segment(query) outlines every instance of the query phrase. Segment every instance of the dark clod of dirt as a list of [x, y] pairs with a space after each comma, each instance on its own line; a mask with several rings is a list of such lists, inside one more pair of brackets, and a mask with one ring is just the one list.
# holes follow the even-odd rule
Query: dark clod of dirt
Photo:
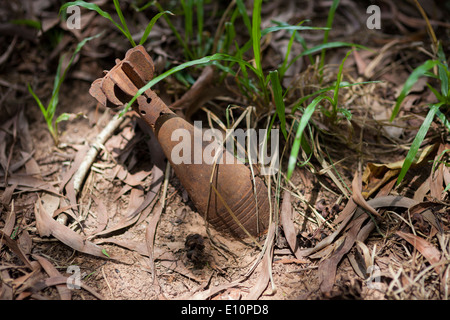
[[197, 234], [190, 234], [186, 237], [185, 246], [187, 258], [193, 262], [196, 266], [199, 266], [204, 265], [205, 261], [205, 257], [204, 250], [205, 246], [203, 237], [201, 235]]

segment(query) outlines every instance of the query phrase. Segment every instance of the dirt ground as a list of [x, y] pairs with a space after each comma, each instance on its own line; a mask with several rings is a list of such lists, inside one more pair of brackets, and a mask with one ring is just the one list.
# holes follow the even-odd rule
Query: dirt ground
[[[271, 236], [269, 231], [257, 239], [260, 247], [248, 239], [236, 239], [207, 226], [172, 170], [166, 172], [166, 166], [157, 167], [160, 156], [147, 131], [139, 125], [137, 113], [130, 112], [101, 148], [85, 179], [80, 192], [73, 198], [73, 175], [85, 153], [116, 113], [98, 104], [88, 93], [92, 81], [114, 66], [114, 59], [122, 59], [129, 45], [107, 20], [92, 12], [83, 13], [89, 20], [80, 32], [68, 30], [58, 18], [59, 1], [38, 0], [32, 10], [25, 3], [8, 5], [0, 10], [0, 110], [1, 139], [0, 233], [0, 298], [5, 299], [143, 300], [206, 299], [229, 300], [243, 299], [280, 300], [354, 299], [369, 300], [426, 299], [439, 300], [449, 299], [450, 269], [449, 194], [443, 192], [450, 176], [448, 161], [436, 165], [441, 175], [437, 182], [432, 174], [433, 162], [449, 147], [449, 134], [436, 120], [422, 145], [423, 159], [410, 170], [400, 186], [394, 184], [399, 171], [396, 162], [403, 160], [426, 114], [425, 105], [434, 99], [424, 82], [417, 83], [404, 103], [398, 118], [391, 124], [388, 120], [402, 86], [414, 68], [430, 58], [430, 41], [423, 18], [413, 4], [400, 5], [393, 1], [375, 1], [382, 9], [381, 29], [369, 30], [365, 26], [369, 1], [341, 1], [329, 39], [365, 45], [374, 51], [361, 50], [349, 56], [344, 67], [344, 81], [381, 81], [349, 88], [340, 94], [341, 106], [351, 112], [353, 119], [331, 125], [318, 111], [313, 117], [320, 154], [306, 167], [297, 167], [290, 181], [283, 179], [277, 213], [287, 215], [298, 247], [303, 250], [314, 248], [324, 240], [330, 241], [312, 254], [299, 257], [292, 249], [286, 235], [287, 226], [276, 219], [273, 242], [265, 252], [261, 248]], [[50, 98], [59, 57], [74, 50], [79, 39], [97, 34], [100, 29], [108, 33], [90, 42], [81, 50], [61, 87], [56, 115], [66, 112], [83, 116], [59, 123], [59, 143], [55, 146], [41, 112], [26, 87], [29, 83], [43, 102]], [[331, 1], [274, 2], [263, 4], [262, 23], [265, 28], [274, 20], [295, 24], [307, 18], [312, 26], [325, 26]], [[357, 226], [356, 217], [331, 240], [331, 235], [339, 229], [352, 200], [359, 193], [367, 200], [389, 195], [418, 200], [409, 210], [399, 206], [376, 207], [376, 215]], [[182, 52], [162, 18], [157, 22], [145, 47], [162, 72], [166, 64], [183, 62]], [[304, 58], [291, 67], [292, 77], [282, 84], [294, 88], [285, 98], [290, 102], [316, 87], [314, 71]], [[449, 50], [450, 23], [448, 2], [428, 1], [424, 7], [447, 54]], [[274, 34], [263, 45], [264, 65], [269, 69], [277, 65], [290, 35]], [[158, 86], [157, 91], [169, 106], [179, 99], [188, 88], [172, 76]], [[324, 86], [331, 85], [348, 48], [328, 49], [324, 75]], [[239, 96], [219, 97], [206, 101], [203, 107], [223, 118], [228, 101], [245, 107], [252, 103]], [[145, 16], [132, 10], [130, 1], [122, 1], [127, 19], [135, 19], [132, 32], [138, 32]], [[35, 19], [42, 22], [45, 32], [22, 25], [8, 23], [13, 19]], [[132, 221], [131, 215], [147, 198], [156, 189], [153, 201]], [[49, 216], [69, 218], [63, 230], [47, 220]], [[304, 39], [310, 44], [319, 44], [324, 38], [307, 31]], [[83, 283], [66, 294], [67, 283], [78, 279]], [[84, 253], [87, 243], [95, 244], [95, 254]], [[197, 110], [192, 119], [205, 119], [205, 110]], [[113, 12], [114, 6], [100, 1], [105, 11]], [[206, 22], [212, 29], [219, 18], [215, 16]], [[208, 3], [208, 12], [225, 8]], [[287, 167], [288, 156], [281, 158], [281, 168]], [[151, 17], [157, 12], [154, 8], [143, 12]], [[177, 27], [182, 26], [182, 18], [174, 16]], [[367, 268], [376, 266], [376, 275]], [[154, 252], [149, 256], [149, 241]], [[342, 249], [351, 241], [348, 251]]]

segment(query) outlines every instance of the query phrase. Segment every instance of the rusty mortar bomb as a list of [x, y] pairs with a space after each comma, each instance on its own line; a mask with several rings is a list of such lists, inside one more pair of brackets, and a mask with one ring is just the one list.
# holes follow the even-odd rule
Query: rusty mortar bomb
[[[205, 142], [196, 140], [194, 132], [194, 126], [170, 110], [162, 100], [152, 90], [148, 89], [138, 97], [132, 108], [150, 126], [158, 140], [176, 175], [187, 192], [200, 214], [218, 231], [226, 232], [240, 238], [248, 236], [259, 236], [267, 230], [269, 222], [269, 202], [268, 189], [263, 179], [257, 175], [253, 176], [249, 167], [224, 148], [219, 155], [223, 158], [222, 164], [195, 163], [192, 151], [190, 163], [174, 163], [172, 156], [172, 149], [181, 142], [172, 140], [172, 133], [177, 129], [185, 129], [194, 137], [190, 142], [193, 150], [196, 143], [200, 143], [205, 148]], [[128, 50], [123, 60], [116, 60], [116, 65], [101, 78], [97, 79], [93, 82], [89, 91], [92, 96], [105, 106], [112, 108], [123, 107], [138, 91], [154, 77], [154, 63], [142, 45]]]

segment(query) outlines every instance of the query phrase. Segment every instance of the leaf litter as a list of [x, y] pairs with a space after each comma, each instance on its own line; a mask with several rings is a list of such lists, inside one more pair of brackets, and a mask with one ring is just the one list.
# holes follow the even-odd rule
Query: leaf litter
[[[449, 169], [441, 159], [448, 156], [449, 143], [430, 134], [406, 182], [400, 186], [394, 186], [403, 157], [397, 155], [408, 146], [423, 118], [416, 109], [429, 98], [423, 95], [425, 83], [418, 83], [405, 101], [399, 118], [392, 124], [387, 121], [415, 54], [423, 53], [405, 26], [418, 30], [422, 20], [404, 13], [411, 8], [387, 2], [398, 19], [393, 27], [403, 37], [402, 41], [391, 40], [392, 34], [374, 34], [375, 52], [355, 51], [346, 62], [348, 77], [355, 76], [355, 81], [383, 79], [385, 83], [349, 88], [340, 100], [352, 113], [351, 127], [333, 127], [318, 113], [311, 119], [320, 130], [336, 131], [315, 141], [315, 159], [311, 164], [311, 172], [299, 167], [290, 182], [283, 185], [278, 225], [272, 225], [262, 242], [266, 244], [264, 252], [248, 243], [232, 240], [211, 230], [208, 234], [201, 219], [184, 196], [183, 188], [173, 176], [166, 180], [164, 159], [152, 133], [140, 127], [139, 120], [130, 112], [98, 147], [98, 151], [84, 176], [81, 189], [74, 186], [74, 176], [105, 123], [92, 126], [82, 119], [71, 120], [63, 128], [74, 136], [82, 136], [82, 144], [73, 143], [69, 135], [61, 138], [67, 145], [53, 151], [38, 116], [20, 113], [0, 123], [1, 205], [0, 227], [1, 251], [1, 297], [8, 299], [76, 298], [141, 299], [167, 298], [214, 299], [229, 297], [237, 299], [354, 298], [408, 299], [413, 298], [448, 299], [450, 246], [449, 236], [448, 193], [444, 191], [450, 180]], [[211, 69], [205, 67], [190, 90], [172, 103], [192, 116], [206, 110], [220, 119], [222, 96], [238, 91], [227, 83], [227, 88], [211, 88]], [[83, 63], [95, 65], [96, 71], [74, 70], [74, 83], [79, 76], [95, 79], [102, 68], [88, 59], [120, 56], [127, 48], [114, 39], [118, 34], [111, 33], [87, 45], [76, 64], [81, 70]], [[71, 113], [98, 111], [87, 95], [87, 86], [82, 84], [76, 91], [79, 110], [72, 110], [73, 99], [67, 91], [61, 97], [61, 106]], [[187, 257], [184, 240], [191, 234], [200, 234], [205, 241], [205, 265], [198, 267]], [[305, 94], [317, 85], [299, 58], [288, 85], [295, 86]], [[84, 277], [81, 286], [84, 291], [67, 291], [67, 268], [74, 263], [93, 275]], [[269, 46], [264, 47], [268, 66], [275, 61], [284, 36], [278, 35], [268, 40]], [[83, 37], [95, 34], [103, 24], [100, 17], [90, 14], [83, 27]], [[169, 62], [175, 54], [161, 39], [152, 49]], [[274, 2], [272, 15], [281, 19], [297, 19], [294, 8], [286, 13]], [[325, 18], [330, 4], [320, 1], [316, 8], [307, 11], [312, 15]], [[14, 63], [14, 46], [4, 42], [2, 60]], [[17, 75], [0, 84], [19, 93]], [[327, 208], [338, 208], [329, 215], [314, 208], [315, 200], [323, 201]], [[371, 288], [374, 265], [382, 275], [375, 290]], [[332, 65], [327, 65], [323, 81], [336, 79]], [[37, 55], [21, 68], [36, 68], [36, 61], [49, 58]], [[69, 44], [81, 36], [73, 31], [61, 43]], [[61, 44], [48, 57], [57, 58], [64, 49]], [[160, 86], [170, 92], [179, 87], [169, 82]], [[49, 18], [45, 25], [50, 30], [57, 25], [57, 20]], [[344, 9], [361, 10], [356, 4], [342, 3]], [[29, 41], [17, 26], [13, 42], [19, 37]], [[349, 19], [338, 12], [336, 25]], [[61, 161], [56, 155], [64, 150], [70, 156]], [[30, 103], [19, 95], [11, 103]], [[115, 115], [105, 110], [103, 119], [111, 120]], [[232, 101], [245, 105], [245, 99], [235, 96]], [[355, 168], [363, 157], [364, 171]], [[332, 58], [339, 60], [343, 58], [338, 49]], [[346, 30], [336, 26], [336, 32], [346, 35]], [[314, 35], [305, 34], [307, 41], [314, 40]], [[433, 20], [445, 29], [446, 22]], [[163, 29], [155, 26], [155, 31], [163, 34]], [[354, 25], [361, 23], [352, 16]], [[1, 90], [2, 100], [7, 91]], [[179, 207], [186, 211], [182, 216]]]

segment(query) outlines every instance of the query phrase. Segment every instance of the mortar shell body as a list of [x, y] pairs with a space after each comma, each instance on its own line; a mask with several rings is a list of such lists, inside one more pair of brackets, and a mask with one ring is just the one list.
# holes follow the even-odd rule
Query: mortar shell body
[[[253, 236], [257, 236], [267, 229], [269, 220], [269, 210], [268, 189], [263, 180], [258, 175], [253, 178], [250, 168], [236, 158], [224, 148], [220, 151], [222, 158], [221, 163], [216, 165], [213, 175], [214, 164], [206, 161], [202, 156], [206, 147], [211, 146], [210, 142], [205, 142], [199, 135], [194, 132], [194, 126], [183, 119], [173, 114], [162, 120], [158, 119], [156, 125], [156, 134], [164, 152], [171, 164], [177, 176], [201, 215], [218, 231], [224, 231], [239, 237], [248, 236], [244, 229]], [[185, 143], [183, 150], [190, 150], [189, 160], [180, 163], [174, 159], [174, 148], [179, 149], [181, 143]], [[173, 138], [172, 133], [180, 129], [185, 131], [191, 139], [184, 141]], [[210, 180], [217, 192], [210, 186]], [[197, 163], [201, 156], [203, 162]], [[220, 155], [217, 160], [220, 162]]]
[[[203, 161], [202, 153], [209, 148], [210, 144], [196, 135], [194, 126], [172, 112], [156, 93], [149, 89], [137, 98], [132, 107], [136, 111], [155, 133], [164, 152], [181, 183], [184, 187], [201, 215], [217, 230], [227, 232], [238, 237], [257, 236], [268, 229], [270, 207], [268, 189], [264, 182], [256, 173], [254, 177], [249, 167], [237, 159], [223, 147], [218, 153], [222, 159], [216, 166], [211, 162]], [[154, 71], [153, 61], [142, 45], [140, 45], [127, 51], [125, 59], [116, 61], [116, 65], [101, 78], [93, 82], [90, 91], [91, 95], [105, 106], [115, 108], [125, 104], [153, 77]], [[180, 141], [173, 138], [173, 133], [183, 128], [191, 140], [182, 142], [190, 144], [185, 149], [189, 150], [190, 161], [180, 162], [174, 157], [173, 151], [180, 146]], [[199, 155], [201, 160], [197, 161]]]

